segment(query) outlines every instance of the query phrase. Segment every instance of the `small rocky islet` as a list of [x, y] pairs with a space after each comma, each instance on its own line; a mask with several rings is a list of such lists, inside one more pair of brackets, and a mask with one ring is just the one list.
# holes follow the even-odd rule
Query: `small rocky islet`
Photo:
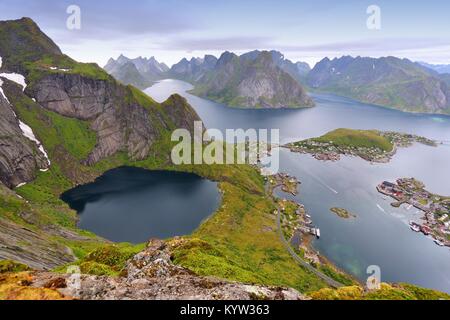
[[350, 212], [346, 209], [342, 208], [334, 207], [329, 210], [334, 213], [339, 217], [345, 219], [355, 218], [358, 217], [354, 214]]

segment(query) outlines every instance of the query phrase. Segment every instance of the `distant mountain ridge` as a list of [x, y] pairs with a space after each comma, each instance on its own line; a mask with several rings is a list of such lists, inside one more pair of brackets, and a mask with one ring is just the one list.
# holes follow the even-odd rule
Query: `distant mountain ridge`
[[310, 87], [323, 92], [330, 92], [350, 97], [363, 102], [386, 106], [409, 112], [450, 113], [450, 90], [447, 84], [436, 72], [410, 60], [393, 57], [376, 58], [343, 56], [332, 60], [326, 58], [316, 64], [307, 77], [307, 82]]
[[204, 58], [192, 58], [191, 60], [183, 59], [172, 67], [169, 72], [169, 76], [178, 79], [190, 82], [197, 82], [203, 77], [205, 73], [213, 70], [217, 64], [218, 60], [215, 56], [209, 55], [205, 55]]
[[310, 106], [314, 104], [307, 95], [304, 87], [320, 92], [327, 92], [349, 97], [359, 101], [388, 107], [408, 112], [416, 112], [446, 114], [450, 114], [450, 73], [445, 73], [447, 65], [434, 65], [392, 57], [384, 57], [378, 58], [345, 56], [333, 59], [325, 58], [315, 65], [313, 69], [305, 62], [293, 62], [278, 51], [266, 51], [255, 50], [239, 55], [229, 52], [223, 53], [220, 58], [210, 55], [199, 58], [183, 59], [170, 68], [153, 57], [149, 59], [143, 58], [130, 59], [121, 55], [117, 60], [111, 59], [105, 67], [106, 71], [125, 84], [132, 84], [142, 89], [149, 87], [156, 81], [167, 78], [178, 79], [192, 83], [196, 88], [191, 93], [235, 107], [268, 108]]
[[205, 71], [203, 75], [197, 77], [196, 86], [192, 93], [209, 99], [235, 107], [272, 108], [297, 107], [309, 107], [314, 106], [314, 102], [307, 94], [305, 90], [298, 81], [280, 67], [280, 61], [274, 59], [274, 53], [266, 51], [254, 51], [240, 56], [230, 52], [226, 52], [221, 55], [213, 69]]
[[[122, 55], [116, 59], [110, 59], [104, 69], [122, 83], [134, 85], [142, 89], [149, 87], [156, 81], [166, 78], [173, 78], [189, 82], [197, 86], [192, 92], [203, 97], [237, 107], [264, 108], [298, 107], [313, 106], [313, 101], [307, 95], [301, 83], [306, 81], [306, 76], [310, 69], [309, 65], [303, 62], [294, 63], [284, 58], [284, 55], [277, 51], [259, 51], [255, 50], [239, 56], [228, 52], [224, 53], [219, 59], [211, 55], [206, 55], [202, 58], [193, 58], [189, 60], [184, 58], [169, 69], [165, 64], [160, 63], [153, 57], [149, 59], [142, 58], [130, 59]], [[233, 55], [232, 59], [228, 61], [229, 55]]]
[[450, 64], [431, 64], [424, 62], [417, 62], [420, 64], [426, 67], [435, 71], [440, 74], [450, 74]]
[[152, 85], [155, 81], [160, 80], [165, 78], [169, 68], [166, 64], [158, 62], [154, 57], [148, 58], [139, 57], [134, 59], [128, 58], [121, 54], [116, 60], [111, 58], [105, 66], [104, 69], [122, 83], [127, 85], [130, 84], [142, 89], [144, 89]]

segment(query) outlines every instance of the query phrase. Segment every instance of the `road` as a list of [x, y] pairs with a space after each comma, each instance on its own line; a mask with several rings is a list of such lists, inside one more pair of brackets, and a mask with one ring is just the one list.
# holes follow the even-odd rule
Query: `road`
[[323, 280], [330, 286], [336, 288], [342, 287], [344, 285], [324, 274], [299, 257], [291, 247], [285, 238], [282, 231], [281, 224], [281, 212], [278, 208], [277, 223], [279, 235], [281, 239], [287, 250], [292, 257], [297, 262], [302, 266], [319, 277]]

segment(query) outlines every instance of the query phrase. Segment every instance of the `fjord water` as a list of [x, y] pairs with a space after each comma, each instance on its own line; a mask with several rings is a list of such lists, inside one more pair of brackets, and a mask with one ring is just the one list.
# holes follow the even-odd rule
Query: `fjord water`
[[[380, 266], [382, 282], [406, 282], [450, 292], [450, 249], [436, 246], [431, 239], [410, 230], [408, 222], [421, 216], [416, 209], [394, 208], [389, 205], [391, 201], [376, 191], [376, 185], [385, 180], [393, 181], [401, 177], [414, 177], [424, 182], [430, 191], [444, 195], [450, 195], [450, 145], [442, 145], [436, 148], [417, 144], [410, 148], [401, 149], [389, 164], [372, 164], [357, 158], [344, 157], [338, 162], [323, 162], [315, 160], [311, 156], [292, 153], [285, 149], [280, 152], [280, 170], [296, 176], [301, 182], [299, 195], [294, 198], [305, 205], [314, 222], [321, 230], [321, 238], [313, 243], [314, 247], [339, 267], [354, 275], [364, 282], [367, 277], [366, 270], [369, 265]], [[405, 113], [385, 108], [360, 103], [344, 98], [331, 95], [314, 95], [317, 107], [309, 109], [285, 110], [250, 110], [234, 109], [192, 95], [186, 92], [193, 87], [185, 82], [174, 80], [163, 80], [145, 91], [157, 101], [163, 101], [175, 92], [184, 96], [195, 109], [208, 128], [226, 129], [243, 128], [280, 129], [280, 138], [283, 143], [321, 135], [337, 128], [371, 129], [390, 130], [417, 134], [441, 141], [450, 141], [450, 117], [446, 116]], [[342, 207], [357, 215], [357, 219], [341, 219], [329, 211], [333, 207]], [[280, 197], [293, 198], [281, 192]]]
[[164, 239], [170, 237], [190, 234], [210, 215], [217, 209], [220, 202], [220, 196], [216, 183], [204, 179], [193, 174], [163, 171], [150, 171], [138, 168], [122, 167], [107, 172], [94, 182], [68, 191], [62, 195], [62, 199], [79, 213], [79, 228], [91, 231], [111, 241], [120, 242], [143, 243], [152, 238]]

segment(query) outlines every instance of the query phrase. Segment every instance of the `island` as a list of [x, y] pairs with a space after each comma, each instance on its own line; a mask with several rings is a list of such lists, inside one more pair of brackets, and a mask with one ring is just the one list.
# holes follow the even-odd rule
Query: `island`
[[430, 146], [438, 146], [437, 142], [420, 136], [410, 134], [387, 131], [386, 132], [375, 130], [363, 130], [345, 129], [341, 128], [330, 132], [320, 137], [300, 141], [287, 144], [282, 146], [289, 149], [293, 152], [311, 154], [315, 159], [325, 161], [339, 161], [342, 155], [355, 156], [374, 163], [386, 163], [390, 161], [395, 154], [398, 148], [406, 148], [417, 142], [423, 144]]
[[343, 208], [340, 208], [334, 207], [329, 210], [334, 213], [339, 217], [344, 219], [355, 218], [356, 218], [356, 215]]
[[421, 232], [432, 237], [437, 245], [450, 247], [450, 197], [434, 194], [426, 190], [424, 184], [420, 181], [414, 178], [402, 178], [393, 183], [386, 181], [377, 186], [377, 191], [396, 200], [391, 206], [398, 207], [404, 204], [408, 206], [408, 209], [415, 207], [424, 213], [422, 218], [425, 222], [421, 223], [413, 221], [410, 222], [411, 229], [417, 232]]

